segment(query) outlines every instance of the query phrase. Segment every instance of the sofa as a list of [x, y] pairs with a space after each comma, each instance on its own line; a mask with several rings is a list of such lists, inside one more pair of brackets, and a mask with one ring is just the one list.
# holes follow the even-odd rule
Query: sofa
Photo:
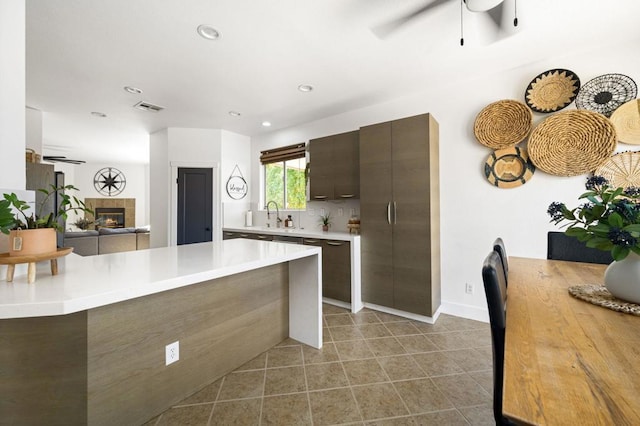
[[140, 250], [149, 248], [149, 241], [150, 233], [148, 229], [142, 228], [101, 228], [98, 230], [93, 230], [77, 232], [65, 232], [63, 243], [63, 247], [74, 247], [74, 253], [84, 256], [122, 252]]

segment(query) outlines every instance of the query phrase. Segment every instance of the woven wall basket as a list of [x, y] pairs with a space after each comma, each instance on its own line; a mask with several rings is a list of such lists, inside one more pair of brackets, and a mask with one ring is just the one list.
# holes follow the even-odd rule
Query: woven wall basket
[[611, 117], [612, 124], [614, 124], [619, 142], [629, 144], [640, 145], [640, 100], [634, 99], [617, 108]]
[[602, 176], [606, 178], [612, 187], [621, 187], [625, 188], [632, 187], [640, 187], [640, 152], [623, 152], [614, 155], [605, 161], [594, 171], [594, 175]]
[[594, 112], [583, 110], [572, 110], [558, 113], [546, 119], [534, 129], [528, 143], [529, 157], [536, 167], [549, 174], [561, 176], [573, 176], [592, 172], [607, 159], [611, 156], [616, 146], [616, 134], [612, 123], [606, 117]]
[[542, 113], [548, 113], [557, 111], [566, 107], [574, 100], [578, 93], [580, 86], [580, 81], [577, 75], [570, 70], [562, 69], [552, 69], [538, 75], [532, 80], [525, 91], [525, 101], [532, 110]]
[[484, 166], [484, 174], [488, 181], [493, 185], [500, 188], [512, 188], [520, 186], [526, 183], [533, 175], [535, 171], [535, 167], [528, 157], [526, 149], [518, 147], [512, 147], [495, 151], [490, 154], [487, 159]]
[[627, 76], [622, 74], [605, 74], [592, 79], [581, 87], [575, 100], [576, 107], [579, 109], [584, 109], [597, 112], [609, 117], [618, 107], [627, 102], [636, 98], [637, 94], [637, 86], [634, 80]]
[[533, 118], [531, 110], [523, 103], [513, 100], [502, 100], [490, 104], [481, 110], [475, 119], [474, 128], [474, 133], [478, 141], [482, 144], [495, 150], [502, 149], [513, 146], [524, 140], [531, 131]]

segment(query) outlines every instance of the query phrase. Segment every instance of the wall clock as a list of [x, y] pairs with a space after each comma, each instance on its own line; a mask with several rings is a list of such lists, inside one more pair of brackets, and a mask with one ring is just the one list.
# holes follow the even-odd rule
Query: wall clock
[[106, 167], [99, 170], [94, 177], [94, 187], [100, 194], [108, 196], [115, 196], [121, 193], [124, 189], [126, 185], [126, 179], [123, 173], [119, 170], [113, 167]]

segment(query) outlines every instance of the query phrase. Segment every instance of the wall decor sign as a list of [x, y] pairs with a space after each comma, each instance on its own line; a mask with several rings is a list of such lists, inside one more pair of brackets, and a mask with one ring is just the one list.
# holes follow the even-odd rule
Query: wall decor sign
[[226, 191], [230, 198], [237, 200], [244, 198], [247, 194], [248, 190], [248, 186], [237, 164], [236, 164], [226, 184]]
[[621, 105], [636, 98], [637, 96], [637, 86], [634, 80], [627, 76], [622, 74], [604, 74], [589, 81], [581, 87], [575, 101], [577, 109], [584, 109], [600, 113], [608, 118]]
[[107, 196], [115, 196], [120, 194], [126, 187], [126, 179], [123, 173], [119, 170], [113, 167], [106, 167], [99, 170], [94, 177], [94, 188], [101, 194]]
[[580, 81], [577, 75], [570, 70], [562, 69], [553, 69], [544, 72], [535, 77], [530, 83], [525, 91], [525, 102], [533, 111], [541, 113], [548, 113], [558, 111], [569, 105], [576, 97], [580, 88]]

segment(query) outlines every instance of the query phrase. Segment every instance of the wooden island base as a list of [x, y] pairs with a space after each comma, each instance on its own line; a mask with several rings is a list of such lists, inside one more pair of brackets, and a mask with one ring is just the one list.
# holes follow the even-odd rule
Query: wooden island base
[[[285, 339], [289, 334], [289, 264], [283, 263], [113, 304], [65, 315], [0, 320], [0, 396], [0, 411], [3, 424], [38, 425], [46, 424], [139, 425]], [[179, 340], [179, 361], [165, 366], [165, 346]]]

